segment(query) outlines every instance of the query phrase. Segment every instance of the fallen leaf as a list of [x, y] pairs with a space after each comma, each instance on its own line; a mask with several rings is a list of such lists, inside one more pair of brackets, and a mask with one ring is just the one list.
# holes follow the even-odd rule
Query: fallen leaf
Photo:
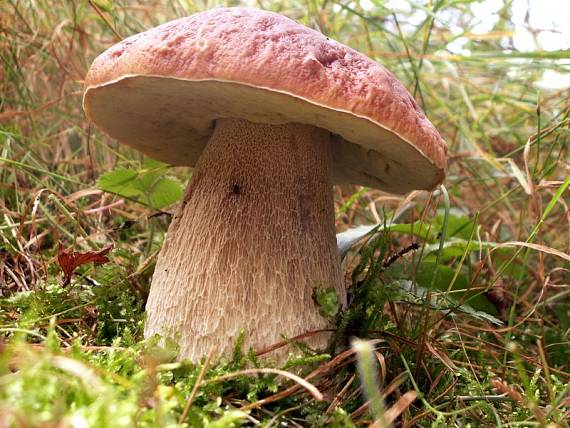
[[114, 246], [111, 244], [104, 248], [98, 251], [91, 251], [83, 253], [72, 251], [66, 251], [60, 243], [57, 259], [59, 264], [65, 275], [63, 286], [65, 286], [69, 284], [74, 271], [78, 267], [88, 263], [103, 264], [109, 262], [107, 255]]

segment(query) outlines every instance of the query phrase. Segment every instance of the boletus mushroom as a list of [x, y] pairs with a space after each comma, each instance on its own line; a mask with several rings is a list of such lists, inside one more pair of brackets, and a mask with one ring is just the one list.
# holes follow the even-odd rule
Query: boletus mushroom
[[[193, 175], [170, 226], [154, 272], [147, 307], [146, 337], [158, 334], [178, 340], [180, 357], [197, 361], [214, 348], [219, 356], [231, 353], [242, 330], [245, 334], [245, 347], [263, 348], [287, 337], [330, 326], [331, 320], [321, 316], [313, 295], [316, 287], [335, 289], [340, 306], [347, 302], [335, 241], [333, 183], [360, 184], [399, 194], [415, 189], [432, 189], [444, 179], [447, 149], [444, 141], [400, 82], [381, 65], [354, 50], [278, 14], [251, 8], [218, 8], [167, 23], [128, 38], [98, 56], [91, 67], [85, 81], [84, 108], [90, 120], [110, 136], [148, 156], [173, 165], [194, 166]], [[314, 334], [304, 341], [310, 346], [323, 347], [331, 337], [326, 334]]]

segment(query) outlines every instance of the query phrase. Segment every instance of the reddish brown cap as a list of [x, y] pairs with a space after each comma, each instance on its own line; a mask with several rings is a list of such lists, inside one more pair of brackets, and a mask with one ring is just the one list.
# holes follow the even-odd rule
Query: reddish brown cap
[[249, 8], [218, 8], [167, 23], [124, 40], [96, 58], [86, 78], [84, 108], [89, 118], [109, 135], [149, 156], [171, 164], [194, 166], [211, 133], [217, 118], [232, 117], [258, 122], [280, 124], [294, 122], [309, 124], [329, 130], [333, 133], [334, 178], [337, 183], [352, 183], [370, 186], [400, 194], [415, 189], [432, 189], [444, 179], [448, 149], [442, 138], [401, 83], [385, 68], [358, 52], [278, 14]]

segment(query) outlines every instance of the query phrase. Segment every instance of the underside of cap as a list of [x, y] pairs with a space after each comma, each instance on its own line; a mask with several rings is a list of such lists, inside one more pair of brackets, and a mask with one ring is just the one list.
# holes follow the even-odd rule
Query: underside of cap
[[443, 179], [443, 172], [412, 145], [405, 142], [398, 136], [366, 118], [312, 103], [307, 100], [273, 90], [229, 82], [208, 80], [201, 81], [155, 76], [129, 76], [100, 86], [88, 88], [84, 103], [88, 116], [106, 133], [151, 157], [170, 164], [194, 166], [212, 134], [216, 120], [222, 118], [237, 118], [259, 123], [279, 124], [294, 123], [310, 124], [333, 132], [334, 179], [336, 184], [347, 183], [358, 184], [382, 189], [394, 193], [404, 193], [414, 189], [431, 189]]
[[416, 189], [431, 190], [444, 179], [447, 151], [445, 143], [410, 95], [390, 72], [363, 55], [281, 15], [249, 8], [222, 8], [211, 10], [165, 24], [127, 39], [106, 51], [96, 59], [87, 76], [84, 107], [89, 118], [110, 136], [154, 158], [176, 165], [195, 165], [212, 132], [216, 119], [233, 117], [261, 123], [280, 124], [296, 122], [326, 129], [333, 133], [334, 175], [336, 182], [366, 185], [395, 193], [403, 193]]

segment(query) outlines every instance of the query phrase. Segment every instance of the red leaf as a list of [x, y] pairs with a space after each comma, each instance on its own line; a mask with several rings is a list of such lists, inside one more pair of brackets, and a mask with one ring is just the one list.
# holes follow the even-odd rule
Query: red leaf
[[65, 275], [63, 284], [64, 286], [69, 284], [74, 271], [77, 267], [88, 263], [103, 264], [109, 262], [107, 255], [114, 246], [111, 244], [104, 248], [98, 251], [91, 251], [84, 253], [76, 252], [72, 250], [68, 252], [60, 244], [57, 259], [59, 264]]

